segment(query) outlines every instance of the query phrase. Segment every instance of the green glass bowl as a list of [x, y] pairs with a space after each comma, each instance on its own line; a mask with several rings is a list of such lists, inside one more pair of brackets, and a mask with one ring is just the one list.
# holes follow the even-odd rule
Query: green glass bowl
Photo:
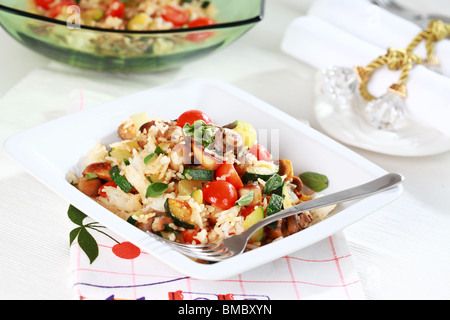
[[[162, 71], [179, 67], [191, 61], [199, 59], [231, 44], [256, 24], [263, 19], [264, 5], [264, 0], [211, 0], [218, 10], [217, 24], [212, 26], [184, 29], [157, 31], [122, 31], [83, 26], [74, 26], [66, 22], [48, 18], [25, 11], [26, 5], [26, 0], [0, 0], [0, 25], [14, 38], [26, 47], [47, 57], [77, 67], [102, 71], [129, 73]], [[192, 34], [207, 33], [211, 35], [204, 40], [196, 42], [189, 40]]]

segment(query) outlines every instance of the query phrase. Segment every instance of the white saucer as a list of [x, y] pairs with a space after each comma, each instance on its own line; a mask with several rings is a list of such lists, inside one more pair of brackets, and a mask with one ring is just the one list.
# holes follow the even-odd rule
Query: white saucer
[[316, 89], [315, 115], [323, 130], [329, 135], [343, 143], [356, 147], [379, 153], [391, 155], [409, 157], [428, 156], [435, 155], [450, 151], [450, 138], [431, 128], [423, 126], [412, 119], [407, 119], [407, 123], [402, 129], [397, 132], [391, 132], [378, 130], [372, 127], [363, 120], [350, 106], [346, 107], [336, 107], [330, 99], [321, 93], [321, 77], [322, 73], [317, 74]]

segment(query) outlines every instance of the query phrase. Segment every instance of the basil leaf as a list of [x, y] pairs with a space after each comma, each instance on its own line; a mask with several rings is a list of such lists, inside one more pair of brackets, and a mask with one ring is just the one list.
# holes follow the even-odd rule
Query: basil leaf
[[156, 155], [156, 153], [151, 153], [151, 154], [144, 158], [144, 164], [147, 165], [151, 162]]
[[193, 136], [195, 141], [200, 143], [206, 148], [214, 142], [215, 138], [215, 129], [213, 125], [207, 125], [203, 120], [199, 120], [190, 125], [187, 122], [183, 128], [183, 133], [187, 136]]
[[306, 172], [302, 174], [301, 173], [300, 178], [305, 185], [316, 192], [318, 192], [322, 191], [328, 187], [329, 182], [328, 178], [325, 175], [313, 172]]
[[147, 189], [146, 196], [148, 198], [155, 198], [160, 196], [168, 189], [168, 185], [164, 183], [158, 182], [154, 182], [156, 183], [152, 183]]
[[254, 191], [250, 191], [250, 192], [240, 198], [236, 203], [237, 206], [241, 207], [249, 205], [252, 201], [253, 201], [255, 192]]
[[275, 174], [265, 183], [264, 194], [268, 195], [271, 192], [279, 188], [283, 185], [283, 179], [277, 174]]

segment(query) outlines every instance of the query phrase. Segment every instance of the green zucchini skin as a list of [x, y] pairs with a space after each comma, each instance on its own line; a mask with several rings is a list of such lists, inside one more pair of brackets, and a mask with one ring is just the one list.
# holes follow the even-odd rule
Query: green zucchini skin
[[167, 216], [173, 218], [174, 224], [185, 229], [195, 229], [195, 225], [188, 222], [186, 220], [191, 217], [192, 213], [190, 207], [185, 207], [184, 202], [173, 199], [167, 199], [164, 205], [165, 211]]
[[[188, 180], [194, 180], [211, 182], [214, 178], [214, 172], [213, 170], [195, 169], [185, 169], [183, 173], [183, 176]], [[188, 174], [189, 178], [187, 176]]]
[[126, 193], [128, 193], [134, 188], [124, 176], [120, 175], [120, 169], [117, 167], [119, 166], [115, 166], [110, 170], [110, 174], [112, 179], [116, 185]]

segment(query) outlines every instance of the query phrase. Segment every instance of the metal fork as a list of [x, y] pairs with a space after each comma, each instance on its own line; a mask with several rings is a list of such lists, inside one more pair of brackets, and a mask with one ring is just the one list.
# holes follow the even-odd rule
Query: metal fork
[[424, 29], [428, 27], [429, 22], [433, 20], [441, 20], [445, 23], [450, 23], [450, 17], [444, 15], [436, 14], [428, 14], [416, 12], [410, 9], [408, 9], [400, 5], [394, 0], [371, 0], [372, 3], [377, 5], [407, 20], [411, 21], [419, 26]]
[[367, 197], [390, 189], [400, 184], [405, 179], [401, 174], [391, 173], [365, 184], [349, 189], [314, 199], [289, 208], [266, 218], [257, 223], [241, 234], [233, 236], [224, 240], [220, 243], [215, 243], [204, 245], [196, 245], [182, 244], [158, 237], [158, 239], [168, 244], [178, 251], [188, 256], [204, 260], [217, 262], [243, 253], [251, 236], [258, 230], [271, 223], [284, 218], [307, 211], [321, 208], [340, 203]]

